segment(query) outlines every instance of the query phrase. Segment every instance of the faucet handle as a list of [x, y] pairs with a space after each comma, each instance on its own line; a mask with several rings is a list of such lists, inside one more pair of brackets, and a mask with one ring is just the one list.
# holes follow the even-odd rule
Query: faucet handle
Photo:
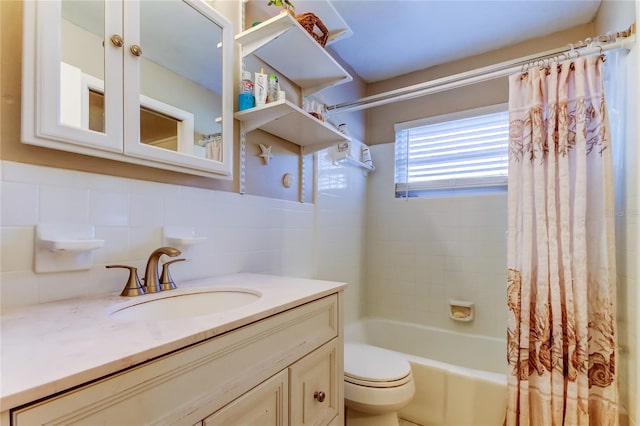
[[135, 267], [124, 265], [106, 265], [105, 268], [124, 268], [129, 270], [129, 276], [127, 280], [126, 284], [122, 291], [120, 295], [125, 297], [136, 296], [145, 294], [145, 290], [141, 283], [137, 273], [137, 268]]
[[169, 269], [169, 265], [178, 262], [187, 260], [183, 258], [179, 258], [181, 259], [176, 259], [171, 261], [165, 262], [162, 266], [162, 270], [160, 280], [160, 287], [162, 291], [174, 289], [177, 287], [170, 273]]

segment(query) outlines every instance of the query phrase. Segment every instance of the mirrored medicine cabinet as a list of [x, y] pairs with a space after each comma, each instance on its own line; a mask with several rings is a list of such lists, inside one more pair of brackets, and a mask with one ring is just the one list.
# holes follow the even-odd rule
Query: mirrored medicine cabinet
[[22, 136], [24, 143], [205, 176], [230, 178], [232, 170], [233, 118], [233, 29], [231, 23], [203, 0], [35, 0], [24, 3]]

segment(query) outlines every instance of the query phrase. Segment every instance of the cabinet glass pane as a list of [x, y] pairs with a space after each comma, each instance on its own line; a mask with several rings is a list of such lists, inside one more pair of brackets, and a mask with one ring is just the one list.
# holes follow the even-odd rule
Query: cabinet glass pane
[[105, 133], [104, 100], [104, 84], [105, 66], [104, 41], [105, 5], [104, 1], [68, 0], [62, 0], [60, 99], [60, 123], [68, 126]]
[[[220, 46], [222, 39], [222, 29], [187, 3], [179, 0], [148, 0], [140, 2], [140, 46], [143, 53], [140, 58], [141, 115], [140, 142], [159, 148], [171, 150], [222, 162], [222, 50]], [[167, 131], [160, 135], [153, 135], [161, 127]]]

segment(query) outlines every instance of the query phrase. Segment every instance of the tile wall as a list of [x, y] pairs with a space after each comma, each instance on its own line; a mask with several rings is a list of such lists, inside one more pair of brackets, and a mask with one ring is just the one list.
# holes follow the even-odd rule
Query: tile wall
[[[638, 303], [640, 296], [638, 289], [638, 265], [640, 261], [638, 219], [640, 212], [640, 199], [638, 195], [640, 187], [640, 176], [638, 172], [638, 166], [640, 162], [640, 134], [638, 125], [640, 116], [639, 97], [630, 94], [640, 93], [640, 85], [637, 77], [640, 60], [638, 49], [634, 49], [626, 56], [627, 70], [627, 84], [618, 87], [620, 91], [617, 95], [610, 96], [608, 101], [617, 100], [626, 103], [618, 109], [610, 102], [608, 107], [613, 131], [612, 135], [615, 196], [616, 262], [617, 282], [618, 343], [619, 347], [618, 360], [620, 401], [628, 413], [631, 425], [639, 424], [640, 396], [638, 389], [640, 382], [640, 343], [638, 339], [640, 332], [640, 317], [638, 313]], [[624, 145], [615, 145], [616, 141], [624, 141]], [[626, 116], [619, 116], [619, 112], [624, 112]]]
[[[365, 233], [366, 229], [366, 187], [375, 172], [366, 177], [362, 169], [351, 165], [335, 164], [328, 158], [326, 150], [318, 154], [317, 171], [318, 190], [316, 198], [317, 219], [315, 240], [317, 247], [314, 276], [330, 280], [346, 281], [350, 284], [345, 291], [345, 305], [344, 314], [346, 323], [355, 321], [364, 316], [365, 304], [364, 266], [366, 247]], [[359, 158], [359, 144], [353, 144], [351, 153], [355, 158]]]
[[[505, 193], [477, 196], [399, 199], [394, 198], [394, 183], [393, 144], [372, 145], [371, 152], [377, 169], [371, 177], [367, 190], [367, 242], [366, 265], [367, 300], [366, 311], [368, 316], [382, 316], [387, 318], [482, 335], [505, 338], [506, 306], [505, 297], [506, 267], [507, 198]], [[475, 319], [471, 322], [458, 322], [449, 318], [449, 299], [472, 301], [475, 305]]]
[[[333, 245], [352, 247], [355, 253], [360, 253], [361, 230], [352, 231], [347, 226], [357, 222], [333, 202], [331, 209], [317, 205], [130, 179], [3, 161], [1, 165], [0, 288], [2, 308], [116, 291], [121, 289], [127, 274], [124, 270], [106, 270], [103, 265], [121, 263], [136, 266], [142, 270], [150, 252], [162, 244], [162, 228], [166, 225], [195, 227], [197, 235], [209, 238], [205, 243], [188, 248], [184, 253], [188, 261], [174, 265], [172, 273], [176, 281], [239, 272], [251, 272], [331, 279], [359, 283], [360, 256], [344, 256], [334, 260], [324, 252], [333, 252]], [[93, 224], [97, 238], [106, 240], [104, 248], [95, 251], [95, 266], [87, 271], [34, 274], [33, 269], [34, 226], [42, 222]], [[342, 198], [352, 188], [364, 192], [364, 180], [355, 169], [345, 168], [347, 176], [354, 175], [343, 182], [351, 187], [324, 189], [318, 200], [328, 202]], [[342, 180], [344, 175], [341, 167], [324, 168], [321, 173], [331, 182]], [[339, 240], [321, 238], [316, 245], [316, 235], [326, 236], [336, 232], [336, 223], [340, 223]], [[315, 267], [317, 258], [332, 265], [327, 272]], [[332, 215], [339, 216], [340, 222], [332, 219]], [[326, 225], [329, 230], [315, 229]]]

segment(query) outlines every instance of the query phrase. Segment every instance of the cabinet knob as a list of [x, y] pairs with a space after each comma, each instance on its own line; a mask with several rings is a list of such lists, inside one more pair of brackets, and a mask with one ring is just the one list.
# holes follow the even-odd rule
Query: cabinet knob
[[322, 391], [315, 391], [314, 394], [314, 399], [319, 402], [322, 403], [325, 399], [326, 394]]
[[110, 39], [112, 44], [117, 47], [122, 47], [124, 44], [123, 38], [119, 35], [117, 34], [113, 34]]
[[130, 46], [130, 50], [133, 55], [138, 57], [142, 55], [142, 50], [140, 46], [135, 44]]

